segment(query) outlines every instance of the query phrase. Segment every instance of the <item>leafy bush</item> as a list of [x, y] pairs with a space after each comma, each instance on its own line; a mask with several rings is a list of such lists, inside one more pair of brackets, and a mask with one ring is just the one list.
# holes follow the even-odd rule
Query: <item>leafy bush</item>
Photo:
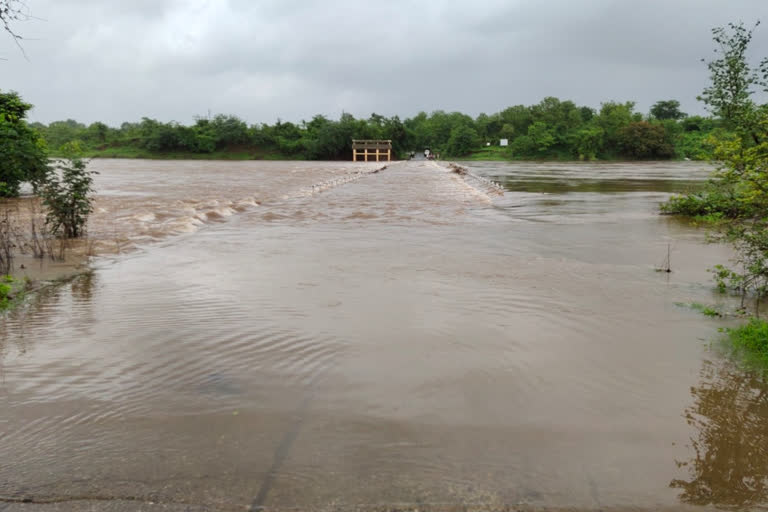
[[55, 171], [46, 182], [42, 188], [41, 192], [43, 203], [47, 210], [46, 223], [51, 233], [57, 236], [65, 238], [76, 238], [82, 236], [85, 232], [88, 217], [92, 210], [93, 175], [97, 172], [87, 170], [87, 162], [78, 156], [76, 146], [64, 149], [72, 154], [70, 158], [58, 161], [55, 166]]
[[739, 201], [735, 193], [731, 188], [718, 183], [709, 183], [703, 190], [685, 195], [674, 196], [660, 206], [662, 213], [666, 214], [693, 217], [706, 217], [714, 215], [720, 218], [734, 218], [746, 215], [749, 205]]

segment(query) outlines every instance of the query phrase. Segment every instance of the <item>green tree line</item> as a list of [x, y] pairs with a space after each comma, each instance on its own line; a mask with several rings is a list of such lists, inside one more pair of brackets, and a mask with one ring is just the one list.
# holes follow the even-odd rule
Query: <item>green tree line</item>
[[[726, 130], [717, 117], [686, 116], [677, 100], [658, 101], [646, 115], [637, 111], [634, 102], [604, 102], [598, 110], [548, 96], [537, 104], [512, 106], [494, 114], [481, 114], [475, 118], [459, 112], [421, 112], [411, 118], [385, 117], [374, 113], [365, 120], [344, 112], [337, 121], [321, 115], [300, 123], [278, 121], [273, 124], [249, 124], [232, 114], [198, 118], [190, 125], [173, 122], [163, 122], [146, 117], [137, 122], [125, 122], [116, 128], [99, 121], [88, 125], [71, 120], [31, 124], [53, 151], [67, 143], [78, 142], [90, 156], [143, 156], [152, 157], [194, 155], [215, 157], [315, 159], [322, 160], [351, 159], [351, 139], [391, 139], [396, 156], [403, 156], [426, 147], [447, 157], [488, 156], [489, 144], [496, 157], [526, 159], [664, 159], [675, 158], [706, 159], [712, 154], [707, 142], [712, 134]], [[508, 139], [509, 147], [498, 147], [500, 139]]]

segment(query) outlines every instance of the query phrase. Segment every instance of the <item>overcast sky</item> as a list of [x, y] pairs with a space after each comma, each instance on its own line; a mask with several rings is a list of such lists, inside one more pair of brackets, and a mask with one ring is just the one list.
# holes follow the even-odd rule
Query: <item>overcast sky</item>
[[31, 119], [43, 122], [71, 118], [88, 123], [98, 120], [114, 125], [147, 117], [188, 123], [206, 112], [236, 114], [250, 123], [309, 119], [318, 112], [336, 119], [343, 111], [366, 117], [372, 112], [409, 117], [423, 110], [458, 110], [472, 115], [497, 112], [512, 104], [533, 104], [550, 95], [595, 107], [605, 100], [634, 100], [643, 113], [658, 99], [678, 99], [689, 114], [704, 111], [695, 99], [709, 76], [702, 59], [712, 56], [711, 27], [741, 20], [751, 24], [760, 17], [766, 23], [757, 29], [752, 47], [754, 58], [768, 56], [768, 0], [361, 0], [25, 0], [34, 18], [15, 27], [23, 37], [27, 60], [4, 33], [0, 37], [0, 90], [14, 89], [35, 106]]

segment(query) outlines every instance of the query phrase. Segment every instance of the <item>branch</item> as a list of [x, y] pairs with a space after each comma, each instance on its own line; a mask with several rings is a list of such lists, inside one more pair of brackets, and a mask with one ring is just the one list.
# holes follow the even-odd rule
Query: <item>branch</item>
[[27, 56], [21, 42], [24, 38], [20, 34], [16, 33], [12, 27], [13, 24], [31, 19], [29, 9], [23, 0], [0, 0], [0, 24], [5, 31], [10, 35], [26, 60]]

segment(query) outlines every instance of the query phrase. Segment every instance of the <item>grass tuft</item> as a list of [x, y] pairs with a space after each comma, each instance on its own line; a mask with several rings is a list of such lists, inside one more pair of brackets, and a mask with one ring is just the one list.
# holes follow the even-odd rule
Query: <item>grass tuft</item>
[[722, 317], [723, 313], [716, 308], [699, 303], [691, 303], [690, 305], [691, 309], [695, 310], [700, 312], [706, 316], [711, 317]]
[[26, 290], [28, 286], [28, 282], [25, 280], [18, 280], [9, 275], [0, 276], [0, 312], [9, 309], [23, 299]]
[[736, 328], [727, 328], [723, 330], [726, 334], [729, 342], [736, 351], [742, 352], [749, 362], [756, 363], [768, 369], [768, 322], [761, 319], [753, 318], [746, 324]]
[[689, 303], [677, 302], [676, 305], [680, 307], [686, 307], [699, 312], [709, 317], [722, 317], [727, 315], [724, 313], [719, 308], [695, 302]]

